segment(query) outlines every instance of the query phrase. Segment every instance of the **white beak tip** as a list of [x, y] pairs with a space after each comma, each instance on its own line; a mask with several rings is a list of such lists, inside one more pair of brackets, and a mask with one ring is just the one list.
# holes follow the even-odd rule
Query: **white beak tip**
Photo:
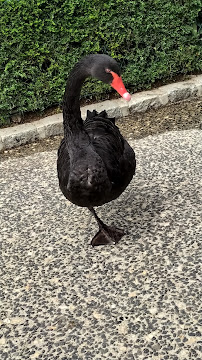
[[126, 101], [130, 101], [131, 99], [131, 95], [127, 92], [122, 95], [122, 96]]

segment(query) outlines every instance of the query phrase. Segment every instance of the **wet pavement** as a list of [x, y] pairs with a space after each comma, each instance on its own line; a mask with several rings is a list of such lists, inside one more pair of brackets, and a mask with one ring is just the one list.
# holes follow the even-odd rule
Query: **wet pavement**
[[200, 315], [201, 297], [201, 250], [202, 230], [201, 211], [202, 131], [196, 130], [174, 131], [130, 141], [137, 156], [137, 171], [133, 180], [124, 193], [116, 200], [97, 209], [98, 215], [108, 224], [112, 223], [129, 231], [116, 246], [92, 248], [89, 244], [92, 237], [97, 231], [97, 225], [87, 210], [70, 204], [59, 191], [56, 173], [56, 150], [38, 153], [26, 157], [5, 159], [0, 165], [1, 248], [0, 257], [0, 313], [0, 360], [31, 360], [35, 359], [50, 360], [92, 360], [96, 359], [123, 360], [179, 360], [201, 360], [202, 324]]

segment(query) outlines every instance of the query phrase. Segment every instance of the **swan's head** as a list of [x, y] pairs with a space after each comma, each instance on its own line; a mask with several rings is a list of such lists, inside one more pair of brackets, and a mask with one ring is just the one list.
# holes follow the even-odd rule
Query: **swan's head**
[[131, 97], [129, 93], [127, 91], [123, 83], [122, 79], [120, 75], [120, 70], [118, 64], [114, 59], [107, 55], [102, 54], [96, 54], [92, 56], [90, 64], [90, 72], [93, 77], [95, 77], [103, 82], [112, 86], [125, 100], [130, 101]]

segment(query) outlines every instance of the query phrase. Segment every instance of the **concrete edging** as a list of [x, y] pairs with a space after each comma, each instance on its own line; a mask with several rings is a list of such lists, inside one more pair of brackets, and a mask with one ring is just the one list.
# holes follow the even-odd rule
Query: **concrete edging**
[[[87, 109], [92, 111], [93, 110], [101, 111], [105, 109], [109, 116], [118, 118], [139, 112], [144, 112], [150, 108], [157, 108], [164, 105], [193, 97], [198, 97], [202, 96], [202, 75], [198, 75], [196, 76], [192, 76], [188, 81], [174, 83], [157, 88], [150, 91], [145, 91], [132, 95], [130, 103], [128, 103], [123, 99], [109, 100], [87, 106], [81, 108], [81, 112], [82, 118], [85, 118]], [[5, 150], [52, 136], [64, 134], [63, 133], [62, 113], [43, 118], [40, 120], [30, 123], [22, 124], [11, 127], [0, 129], [0, 151]]]

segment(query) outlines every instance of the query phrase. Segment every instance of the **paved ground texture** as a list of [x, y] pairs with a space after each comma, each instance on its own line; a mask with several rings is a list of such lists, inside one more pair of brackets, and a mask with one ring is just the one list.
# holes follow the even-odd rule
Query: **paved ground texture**
[[79, 208], [67, 202], [59, 190], [56, 175], [56, 151], [40, 153], [22, 158], [6, 159], [0, 166], [1, 243], [0, 280], [1, 301], [0, 310], [0, 360], [82, 360], [106, 359], [111, 360], [168, 360], [201, 360], [202, 324], [200, 317], [201, 295], [201, 279], [200, 275], [201, 255], [200, 243], [201, 231], [201, 170], [202, 132], [198, 130], [187, 130], [156, 135], [130, 142], [136, 151], [137, 163], [137, 172], [131, 184], [120, 198], [98, 209], [98, 213], [104, 221], [128, 229], [129, 233], [115, 246], [93, 248], [88, 244], [97, 230], [97, 225], [86, 209]]

